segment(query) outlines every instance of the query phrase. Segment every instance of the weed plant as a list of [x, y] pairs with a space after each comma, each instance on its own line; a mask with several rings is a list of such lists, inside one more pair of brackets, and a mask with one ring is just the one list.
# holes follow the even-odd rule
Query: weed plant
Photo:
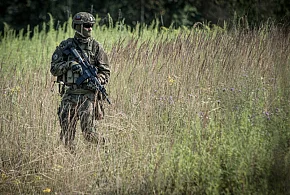
[[205, 25], [177, 29], [160, 27], [157, 21], [149, 25], [138, 25], [132, 29], [122, 23], [112, 24], [108, 27], [98, 26], [94, 29], [94, 36], [104, 47], [108, 53], [112, 71], [112, 75], [107, 89], [113, 105], [106, 105], [106, 118], [98, 123], [97, 130], [109, 141], [104, 145], [95, 145], [85, 142], [78, 127], [76, 155], [70, 154], [58, 140], [60, 129], [56, 112], [60, 101], [56, 79], [49, 74], [51, 56], [55, 48], [62, 40], [74, 36], [70, 26], [71, 20], [56, 30], [52, 28], [53, 20], [47, 24], [43, 24], [42, 30], [28, 28], [28, 32], [33, 31], [33, 36], [22, 31], [18, 34], [7, 25], [1, 37], [0, 52], [0, 118], [0, 194], [194, 194], [286, 194], [290, 192], [289, 113], [289, 92], [290, 36], [279, 27], [269, 23], [252, 30], [247, 30], [238, 26], [234, 29], [220, 28], [211, 29]]

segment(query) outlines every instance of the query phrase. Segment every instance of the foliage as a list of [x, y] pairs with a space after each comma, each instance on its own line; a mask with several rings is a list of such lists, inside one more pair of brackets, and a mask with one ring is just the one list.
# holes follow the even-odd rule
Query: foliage
[[48, 13], [52, 14], [56, 21], [54, 27], [57, 28], [63, 24], [71, 16], [77, 12], [82, 11], [87, 11], [102, 18], [100, 25], [106, 25], [108, 21], [108, 13], [116, 21], [120, 21], [124, 20], [127, 25], [134, 27], [138, 23], [144, 23], [148, 25], [155, 19], [159, 19], [164, 27], [168, 27], [174, 23], [175, 27], [186, 26], [191, 27], [197, 22], [209, 22], [215, 24], [223, 24], [224, 21], [231, 21], [236, 15], [247, 18], [247, 21], [253, 26], [263, 23], [270, 18], [284, 24], [289, 25], [290, 9], [290, 2], [282, 0], [270, 0], [262, 2], [259, 0], [241, 1], [235, 0], [230, 1], [220, 0], [207, 0], [209, 1], [195, 0], [180, 1], [174, 0], [161, 0], [157, 1], [153, 0], [141, 0], [133, 2], [130, 0], [114, 0], [102, 1], [88, 0], [78, 1], [72, 0], [62, 1], [50, 0], [44, 1], [32, 0], [26, 1], [15, 0], [11, 1], [4, 1], [0, 2], [0, 31], [4, 30], [4, 22], [8, 24], [17, 30], [23, 29], [29, 24], [34, 27], [44, 22], [48, 22], [50, 18]]
[[238, 25], [232, 30], [227, 30], [227, 25], [211, 29], [204, 24], [192, 27], [169, 28], [161, 27], [158, 21], [152, 22], [150, 26], [138, 23], [134, 29], [119, 21], [109, 27], [98, 25], [94, 30], [94, 34], [108, 52], [112, 70], [108, 91], [113, 104], [106, 106], [106, 118], [98, 123], [98, 129], [108, 142], [104, 145], [93, 145], [84, 141], [78, 128], [76, 155], [71, 155], [58, 141], [59, 127], [56, 111], [60, 100], [54, 80], [49, 71], [51, 55], [58, 43], [62, 40], [73, 35], [73, 31], [67, 26], [71, 23], [71, 19], [55, 31], [52, 19], [49, 24], [43, 24], [43, 29], [27, 27], [27, 32], [34, 32], [32, 37], [22, 31], [18, 34], [6, 24], [0, 47], [1, 56], [0, 61], [1, 116], [0, 125], [0, 192], [4, 194], [16, 193], [23, 194], [51, 193], [56, 194], [284, 194], [289, 191], [289, 123], [289, 70], [290, 36], [277, 26], [269, 23], [251, 30], [242, 28]]

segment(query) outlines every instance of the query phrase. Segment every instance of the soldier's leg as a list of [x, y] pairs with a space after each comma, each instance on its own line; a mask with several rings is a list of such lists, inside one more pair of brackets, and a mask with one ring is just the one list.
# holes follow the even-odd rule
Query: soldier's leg
[[80, 123], [82, 132], [85, 139], [90, 142], [98, 143], [98, 140], [99, 138], [95, 128], [95, 120], [94, 105], [94, 101], [88, 96], [86, 96], [84, 101], [80, 108], [80, 113], [79, 111], [80, 119]]
[[74, 143], [73, 143], [75, 136], [76, 130], [76, 126], [78, 118], [76, 112], [76, 105], [69, 99], [63, 99], [59, 108], [59, 112], [58, 113], [61, 129], [60, 136], [60, 140], [63, 141], [64, 139], [65, 146], [72, 150], [74, 150]]

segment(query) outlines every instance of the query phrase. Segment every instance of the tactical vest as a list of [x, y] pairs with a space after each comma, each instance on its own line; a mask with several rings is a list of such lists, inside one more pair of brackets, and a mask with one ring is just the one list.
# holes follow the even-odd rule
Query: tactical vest
[[[95, 56], [96, 52], [96, 48], [95, 44], [96, 42], [92, 39], [89, 40], [88, 44], [82, 44], [78, 46], [83, 50], [81, 51], [79, 50], [75, 43], [73, 38], [69, 38], [68, 40], [67, 38], [67, 45], [71, 45], [74, 46], [82, 57], [83, 58], [85, 57], [82, 55], [86, 55], [86, 57], [91, 65], [96, 66]], [[62, 77], [60, 78], [64, 84], [69, 86], [75, 84], [80, 75], [79, 73], [73, 73], [71, 69], [69, 69], [66, 73], [59, 77]], [[71, 66], [70, 67], [75, 64], [77, 64], [77, 62], [74, 62], [75, 58], [71, 55], [69, 55], [67, 61], [67, 63], [73, 63], [69, 65]], [[87, 81], [83, 82], [86, 83], [87, 83]]]

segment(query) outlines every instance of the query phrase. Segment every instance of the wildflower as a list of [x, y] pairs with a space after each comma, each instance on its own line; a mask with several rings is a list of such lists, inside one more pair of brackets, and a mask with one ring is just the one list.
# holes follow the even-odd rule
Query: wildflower
[[172, 84], [176, 82], [175, 81], [169, 74], [168, 79], [168, 81], [171, 86]]
[[12, 182], [17, 185], [21, 184], [21, 181], [18, 179], [16, 179]]
[[43, 189], [43, 192], [46, 193], [50, 193], [51, 191], [51, 189], [50, 188], [47, 188]]
[[270, 112], [265, 111], [264, 114], [267, 116], [271, 115], [268, 113]]
[[5, 173], [2, 173], [1, 176], [4, 181], [7, 177]]
[[269, 121], [270, 119], [270, 113], [266, 111], [264, 111], [264, 113], [266, 116]]
[[204, 113], [203, 112], [199, 112], [198, 115], [201, 119], [204, 115]]
[[10, 92], [15, 93], [19, 92], [21, 88], [19, 87], [21, 86], [15, 86], [15, 87], [10, 89]]
[[35, 180], [41, 180], [43, 178], [40, 176], [35, 176]]
[[174, 101], [172, 96], [169, 97], [169, 102], [170, 104], [174, 104]]

